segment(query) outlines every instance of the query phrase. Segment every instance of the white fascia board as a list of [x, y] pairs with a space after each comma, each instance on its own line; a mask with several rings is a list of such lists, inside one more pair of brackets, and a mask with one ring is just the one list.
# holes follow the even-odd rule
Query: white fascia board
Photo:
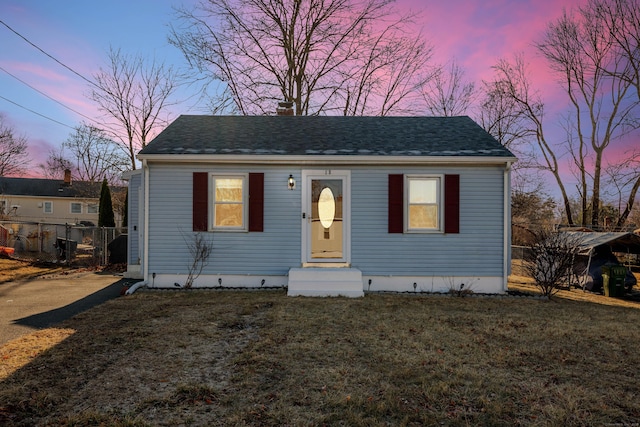
[[134, 170], [128, 170], [121, 173], [121, 179], [126, 181], [130, 180], [133, 176], [138, 175], [142, 173], [142, 170], [140, 169], [136, 169]]
[[480, 156], [357, 156], [349, 155], [345, 156], [323, 155], [318, 156], [310, 155], [296, 155], [292, 156], [282, 155], [216, 155], [194, 154], [183, 155], [163, 154], [152, 154], [148, 155], [138, 155], [138, 159], [149, 162], [170, 163], [204, 163], [227, 164], [245, 164], [328, 165], [403, 165], [459, 164], [510, 165], [516, 161], [516, 157]]

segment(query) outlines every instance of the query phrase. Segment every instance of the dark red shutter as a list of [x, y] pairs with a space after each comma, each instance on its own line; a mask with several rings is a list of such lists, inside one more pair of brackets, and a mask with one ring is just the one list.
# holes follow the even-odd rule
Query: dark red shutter
[[249, 231], [254, 232], [263, 232], [264, 212], [264, 173], [249, 173]]
[[446, 233], [459, 233], [459, 224], [460, 214], [459, 209], [460, 190], [459, 175], [445, 175], [445, 197], [444, 195], [445, 210], [444, 217], [445, 225], [444, 229]]
[[401, 174], [390, 174], [388, 177], [388, 233], [403, 233], [404, 230], [403, 209], [404, 190], [403, 192], [404, 176]]
[[208, 173], [204, 172], [193, 172], [193, 214], [192, 212], [193, 219], [193, 231], [208, 231], [208, 178], [209, 180]]

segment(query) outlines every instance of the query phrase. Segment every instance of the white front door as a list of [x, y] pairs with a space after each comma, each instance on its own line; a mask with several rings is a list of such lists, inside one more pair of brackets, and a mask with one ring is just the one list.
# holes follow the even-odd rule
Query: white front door
[[302, 192], [303, 219], [302, 236], [302, 256], [303, 264], [337, 263], [344, 264], [350, 263], [350, 171], [320, 170], [307, 170], [302, 172], [303, 187]]

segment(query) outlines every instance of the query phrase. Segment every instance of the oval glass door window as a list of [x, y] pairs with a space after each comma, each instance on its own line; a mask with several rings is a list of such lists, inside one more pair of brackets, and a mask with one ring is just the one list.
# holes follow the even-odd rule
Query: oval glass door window
[[336, 209], [336, 205], [333, 193], [329, 187], [325, 187], [321, 192], [319, 196], [318, 203], [318, 214], [321, 224], [325, 228], [330, 228], [335, 218]]

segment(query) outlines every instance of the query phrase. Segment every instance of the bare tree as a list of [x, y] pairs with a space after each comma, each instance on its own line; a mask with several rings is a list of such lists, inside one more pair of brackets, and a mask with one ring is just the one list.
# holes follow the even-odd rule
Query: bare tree
[[[530, 112], [523, 109], [522, 103], [512, 95], [523, 90], [528, 90], [528, 86], [522, 87], [520, 81], [515, 78], [504, 78], [500, 68], [496, 68], [496, 81], [483, 81], [480, 89], [477, 94], [478, 101], [477, 120], [481, 126], [499, 142], [517, 156], [518, 160], [512, 167], [512, 196], [535, 197], [544, 192], [544, 183], [538, 161], [537, 134], [535, 123], [529, 119]], [[538, 95], [532, 94], [525, 94], [526, 99], [535, 99]], [[519, 66], [524, 67], [520, 56], [516, 62]], [[505, 63], [501, 61], [500, 66], [505, 66]]]
[[64, 142], [63, 146], [71, 156], [74, 167], [75, 179], [90, 182], [99, 182], [106, 178], [109, 183], [119, 182], [119, 176], [128, 167], [128, 160], [121, 146], [109, 138], [104, 131], [87, 124], [82, 124], [76, 128], [75, 132]]
[[512, 223], [514, 227], [513, 231], [512, 240], [512, 244], [527, 246], [531, 244], [537, 234], [543, 230], [552, 226], [555, 222], [555, 218], [556, 204], [554, 200], [543, 192], [529, 191], [522, 191], [513, 188], [511, 201]]
[[608, 165], [605, 171], [606, 176], [612, 190], [611, 196], [614, 200], [614, 205], [620, 213], [616, 223], [616, 228], [622, 228], [634, 209], [636, 197], [640, 188], [640, 151], [636, 150], [632, 150], [629, 152], [625, 153], [625, 158], [620, 162], [612, 165]]
[[[640, 100], [640, 59], [638, 55], [640, 43], [640, 0], [590, 0], [582, 12], [591, 19], [602, 24], [602, 30], [609, 34], [615, 56], [620, 57], [625, 62], [625, 66], [605, 68], [604, 72], [617, 79], [627, 82], [635, 88], [636, 101]], [[622, 227], [633, 210], [636, 197], [640, 188], [640, 158], [638, 152], [632, 152], [619, 169], [621, 176], [617, 177], [611, 176], [618, 192], [617, 198], [626, 193], [626, 204], [617, 222], [617, 227]], [[633, 121], [633, 127], [640, 127], [640, 115], [637, 114], [629, 119]], [[610, 172], [616, 169], [614, 164], [609, 170]]]
[[638, 51], [640, 44], [640, 0], [590, 0], [582, 10], [583, 14], [591, 20], [599, 24], [599, 30], [606, 32], [616, 56], [622, 58], [626, 61], [626, 67], [607, 69], [605, 71], [618, 78], [626, 81], [635, 87], [637, 98], [640, 99], [640, 62], [638, 56]]
[[[544, 102], [531, 86], [526, 66], [521, 55], [510, 61], [501, 59], [495, 67], [497, 79], [489, 83], [492, 95], [490, 105], [506, 106], [507, 115], [497, 114], [488, 116], [489, 120], [482, 123], [487, 130], [498, 124], [497, 132], [490, 133], [501, 135], [501, 128], [510, 129], [515, 120], [517, 132], [506, 134], [532, 140], [539, 155], [535, 166], [552, 174], [561, 192], [567, 221], [572, 225], [575, 217], [560, 170], [562, 155], [569, 154], [571, 168], [578, 181], [577, 190], [580, 200], [578, 216], [583, 225], [600, 226], [603, 188], [603, 170], [608, 166], [606, 153], [640, 127], [640, 92], [633, 90], [638, 84], [638, 71], [640, 64], [637, 47], [640, 10], [640, 2], [636, 0], [590, 0], [587, 5], [572, 12], [566, 12], [557, 20], [549, 24], [545, 34], [537, 44], [538, 49], [547, 60], [551, 70], [556, 73], [570, 108], [562, 114], [566, 136], [563, 140], [550, 141], [547, 137], [548, 122], [545, 118]], [[626, 175], [624, 185], [617, 187], [626, 192], [623, 198], [629, 202], [618, 220], [618, 226], [623, 226], [632, 208], [640, 183], [640, 175]], [[502, 108], [492, 108], [489, 112], [500, 112]]]
[[635, 204], [628, 214], [628, 222], [633, 225], [636, 227], [634, 228], [640, 228], [640, 205], [636, 204]]
[[277, 101], [292, 101], [297, 115], [336, 113], [347, 115], [378, 115], [401, 114], [419, 110], [419, 95], [431, 74], [429, 64], [431, 49], [419, 34], [410, 37], [408, 27], [413, 24], [411, 15], [396, 16], [392, 7], [393, 0], [314, 0], [304, 1], [272, 0], [203, 0], [195, 10], [179, 9], [178, 14], [183, 26], [173, 29], [169, 40], [180, 48], [191, 65], [215, 82], [225, 82], [225, 90], [220, 92], [219, 104], [238, 114], [272, 114]]
[[135, 153], [140, 149], [144, 148], [156, 129], [168, 123], [168, 108], [172, 105], [171, 98], [179, 84], [179, 77], [172, 67], [153, 60], [149, 62], [139, 55], [133, 56], [124, 54], [119, 50], [110, 49], [109, 54], [109, 64], [94, 75], [96, 85], [91, 87], [90, 96], [107, 118], [106, 128], [110, 129], [112, 136], [120, 141], [128, 154], [132, 168], [136, 169]]
[[454, 60], [445, 67], [438, 68], [432, 80], [425, 86], [424, 98], [426, 103], [427, 109], [431, 115], [438, 116], [456, 116], [466, 114], [475, 100], [476, 94], [475, 83], [465, 80], [465, 70]]
[[[479, 121], [482, 127], [508, 149], [513, 150], [519, 145], [523, 145], [529, 137], [535, 135], [527, 117], [523, 112], [521, 103], [511, 95], [515, 90], [516, 79], [503, 78], [503, 73], [499, 67], [501, 65], [506, 65], [502, 60], [496, 68], [498, 80], [492, 81], [483, 81], [479, 115]], [[522, 61], [517, 59], [516, 64]]]
[[[399, 18], [373, 37], [368, 38], [362, 37], [350, 67], [351, 73], [344, 73], [335, 81], [341, 89], [336, 91], [338, 105], [342, 105], [342, 113], [346, 116], [354, 116], [375, 115], [379, 116], [421, 113], [424, 108], [424, 97], [420, 95], [425, 92], [425, 87], [438, 71], [429, 65], [432, 52], [432, 48], [424, 42], [421, 36], [407, 37], [402, 35], [410, 21], [407, 16]], [[328, 98], [326, 103], [322, 106], [324, 111], [330, 111], [330, 106]]]
[[105, 177], [110, 184], [118, 182], [121, 173], [128, 168], [129, 164], [128, 158], [120, 145], [106, 136], [105, 132], [91, 125], [83, 123], [73, 132], [57, 151], [51, 151], [45, 164], [39, 165], [45, 176], [53, 178], [60, 178], [65, 170], [70, 169], [74, 180], [95, 183], [100, 183]]
[[27, 141], [25, 136], [16, 135], [14, 128], [5, 121], [4, 115], [0, 114], [0, 176], [21, 175], [30, 162], [29, 155], [27, 151]]
[[64, 170], [73, 170], [73, 162], [66, 157], [64, 146], [60, 146], [59, 148], [50, 150], [47, 158], [44, 163], [37, 164], [42, 177], [49, 179], [60, 179], [64, 174]]
[[[490, 83], [494, 94], [499, 100], [497, 105], [508, 105], [507, 114], [503, 117], [507, 120], [514, 120], [516, 124], [514, 128], [520, 138], [530, 138], [543, 158], [537, 160], [534, 167], [550, 172], [554, 178], [562, 196], [564, 208], [568, 223], [573, 226], [573, 215], [569, 196], [560, 172], [560, 164], [555, 146], [549, 142], [546, 136], [544, 122], [544, 104], [540, 96], [531, 86], [527, 65], [522, 55], [517, 55], [512, 63], [502, 58], [494, 67], [496, 74], [496, 80]], [[504, 135], [509, 137], [514, 134], [510, 131]]]
[[[580, 195], [582, 199], [583, 221], [591, 205], [591, 225], [599, 226], [599, 209], [601, 202], [601, 180], [605, 150], [615, 141], [637, 126], [638, 100], [629, 100], [629, 90], [632, 86], [632, 81], [618, 76], [628, 75], [630, 67], [628, 58], [621, 57], [615, 46], [615, 39], [606, 28], [606, 24], [587, 8], [579, 10], [575, 16], [566, 12], [555, 22], [550, 24], [542, 41], [537, 44], [538, 48], [548, 61], [551, 68], [562, 78], [562, 85], [568, 96], [572, 109], [572, 130], [569, 142], [569, 149], [579, 174]], [[591, 195], [590, 202], [588, 202], [589, 183]], [[639, 62], [637, 55], [632, 61]]]

